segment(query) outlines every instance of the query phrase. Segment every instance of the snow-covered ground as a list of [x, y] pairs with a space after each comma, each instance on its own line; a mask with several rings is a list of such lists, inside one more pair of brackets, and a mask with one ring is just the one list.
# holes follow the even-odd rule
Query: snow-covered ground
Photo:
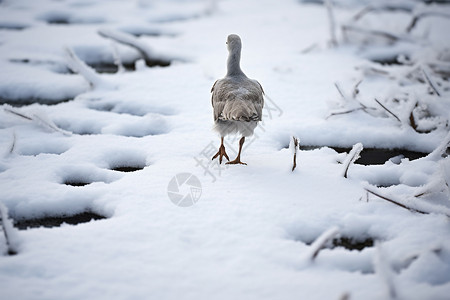
[[[450, 41], [448, 37], [450, 6], [443, 4], [424, 5], [418, 1], [383, 2], [398, 8], [383, 11], [381, 1], [364, 1], [364, 6], [341, 0], [330, 6], [291, 0], [96, 1], [80, 0], [50, 1], [0, 0], [0, 210], [3, 214], [0, 241], [0, 299], [448, 299], [450, 292], [450, 160], [448, 156], [450, 108]], [[211, 129], [213, 124], [210, 91], [214, 81], [225, 74], [227, 52], [225, 42], [229, 33], [239, 34], [243, 40], [242, 67], [247, 76], [259, 80], [266, 93], [263, 121], [245, 145], [241, 159], [249, 165], [219, 165], [211, 160], [221, 141]], [[19, 230], [11, 228], [5, 212], [17, 223], [26, 220], [77, 215], [88, 211], [107, 218], [77, 225]], [[397, 156], [380, 165], [353, 164], [352, 156], [360, 147], [398, 149], [423, 153], [420, 159]], [[232, 160], [236, 154], [239, 136], [226, 138], [227, 151]], [[300, 139], [296, 169], [291, 172], [293, 159], [292, 135]], [[174, 205], [174, 195], [191, 200], [192, 205]], [[337, 147], [352, 149], [349, 155], [332, 150]], [[181, 185], [182, 178], [197, 178], [201, 185], [194, 180]], [[395, 59], [395, 64], [383, 65], [375, 62]], [[114, 71], [99, 74], [85, 64], [98, 69]], [[135, 172], [121, 172], [120, 167], [136, 168]], [[16, 251], [17, 255], [8, 255], [8, 245]], [[352, 244], [349, 249], [342, 246], [348, 239]], [[409, 30], [414, 15], [420, 17]], [[178, 194], [173, 182], [181, 184]], [[365, 245], [357, 251], [356, 241]], [[362, 9], [372, 2], [372, 10]]]

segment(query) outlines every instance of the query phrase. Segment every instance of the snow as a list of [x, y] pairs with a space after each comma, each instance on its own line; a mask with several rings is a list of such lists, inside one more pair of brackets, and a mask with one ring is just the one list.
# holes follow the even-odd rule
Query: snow
[[[353, 0], [328, 1], [328, 7], [303, 1], [236, 1], [184, 0], [97, 1], [78, 0], [6, 1], [0, 2], [0, 206], [16, 221], [93, 212], [108, 218], [81, 224], [12, 230], [15, 241], [19, 241], [18, 255], [7, 255], [7, 244], [0, 226], [0, 298], [5, 299], [126, 299], [134, 298], [183, 299], [335, 299], [347, 294], [352, 299], [387, 299], [394, 296], [405, 299], [446, 299], [450, 293], [450, 190], [450, 159], [448, 155], [450, 108], [450, 87], [443, 74], [449, 70], [448, 18], [431, 16], [419, 20], [409, 34], [405, 31], [413, 15], [426, 11], [450, 13], [447, 4], [426, 5], [416, 2], [395, 1], [402, 11], [382, 11], [383, 2], [369, 1], [378, 8], [355, 21], [352, 17], [365, 7]], [[247, 75], [263, 84], [266, 95], [262, 121], [245, 143], [241, 157], [248, 166], [220, 165], [210, 159], [217, 151], [221, 139], [214, 133], [210, 91], [214, 81], [226, 74], [226, 36], [232, 33], [239, 34], [243, 42], [241, 66]], [[181, 173], [193, 174], [201, 183], [200, 199], [189, 207], [174, 206], [168, 195], [169, 183]], [[360, 165], [351, 158], [365, 148], [405, 149], [425, 153], [423, 158], [413, 160], [398, 156], [380, 165]], [[359, 250], [331, 246], [332, 238], [371, 239], [376, 246]], [[400, 41], [359, 32], [342, 33], [341, 25], [393, 33]], [[134, 71], [121, 69], [116, 73], [96, 73], [95, 65], [120, 63], [136, 66]], [[239, 136], [229, 136], [224, 141], [231, 160], [237, 153]], [[337, 46], [330, 46], [330, 9], [334, 16]], [[169, 60], [171, 66], [147, 66], [150, 58]], [[394, 58], [402, 64], [382, 65], [373, 61]], [[353, 148], [353, 153], [338, 153], [330, 147]], [[370, 193], [373, 192], [412, 209], [409, 210]], [[346, 179], [342, 176], [346, 163], [351, 164]], [[136, 168], [134, 172], [116, 171], [120, 167]], [[300, 140], [300, 148], [293, 146], [293, 135]], [[295, 152], [297, 167], [291, 172]], [[83, 186], [73, 186], [65, 183], [87, 183]], [[184, 186], [179, 193], [192, 192]]]

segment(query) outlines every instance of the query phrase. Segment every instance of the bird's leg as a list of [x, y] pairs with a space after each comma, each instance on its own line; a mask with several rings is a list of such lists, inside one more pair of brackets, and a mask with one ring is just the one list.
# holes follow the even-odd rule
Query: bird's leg
[[224, 137], [221, 137], [221, 144], [218, 151], [212, 158], [212, 160], [219, 156], [219, 162], [221, 165], [222, 161], [222, 157], [225, 156], [225, 157], [229, 162], [229, 158], [225, 150], [225, 146], [223, 144]]
[[247, 164], [240, 161], [240, 156], [242, 148], [243, 145], [245, 141], [245, 137], [244, 136], [240, 139], [239, 144], [239, 149], [238, 154], [235, 160], [227, 162], [226, 164], [240, 164], [247, 165]]

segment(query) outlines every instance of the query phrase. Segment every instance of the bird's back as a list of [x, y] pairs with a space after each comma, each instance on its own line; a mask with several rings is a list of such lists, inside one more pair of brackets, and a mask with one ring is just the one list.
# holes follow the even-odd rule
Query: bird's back
[[228, 76], [222, 79], [216, 81], [212, 89], [212, 103], [214, 116], [214, 120], [255, 121], [260, 121], [262, 116], [262, 109], [264, 105], [264, 100], [263, 96], [264, 92], [260, 84], [255, 80], [250, 79], [245, 76], [236, 76], [232, 77]]

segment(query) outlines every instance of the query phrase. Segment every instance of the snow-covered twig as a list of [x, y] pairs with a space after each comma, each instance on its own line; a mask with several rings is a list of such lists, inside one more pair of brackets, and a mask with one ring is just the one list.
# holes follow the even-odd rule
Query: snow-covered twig
[[343, 164], [344, 164], [344, 170], [343, 175], [346, 179], [347, 178], [350, 165], [354, 163], [360, 156], [361, 151], [363, 150], [363, 145], [360, 143], [356, 143], [352, 148], [352, 149], [347, 156]]
[[297, 151], [299, 148], [299, 140], [294, 135], [290, 143], [290, 148], [293, 153], [293, 164], [292, 171], [294, 171], [297, 165], [296, 160], [297, 155]]
[[421, 69], [425, 79], [428, 84], [432, 89], [435, 93], [436, 95], [440, 97], [441, 95], [441, 93], [438, 88], [436, 83], [434, 81], [428, 74], [425, 67], [423, 66], [421, 66]]
[[0, 201], [0, 215], [1, 221], [0, 223], [3, 230], [7, 246], [9, 256], [10, 255], [14, 255], [18, 253], [19, 244], [19, 240], [15, 231], [15, 229], [12, 222], [8, 217], [8, 211], [6, 207]]
[[415, 193], [414, 197], [420, 197], [431, 194], [436, 193], [445, 193], [450, 196], [449, 184], [446, 181], [445, 174], [445, 170], [447, 166], [442, 159], [439, 163], [439, 167], [435, 173], [431, 177], [429, 181], [426, 185], [419, 187], [417, 192]]
[[94, 88], [103, 87], [111, 88], [112, 86], [104, 81], [92, 68], [87, 65], [81, 60], [78, 57], [73, 51], [73, 50], [69, 48], [65, 48], [65, 53], [67, 66], [74, 72], [79, 74], [85, 78]]
[[97, 32], [100, 36], [111, 39], [117, 42], [131, 47], [136, 49], [141, 55], [146, 62], [147, 65], [152, 65], [156, 61], [162, 61], [168, 63], [172, 60], [178, 60], [183, 61], [184, 59], [177, 57], [169, 57], [165, 55], [154, 53], [156, 52], [147, 45], [133, 35], [118, 31], [105, 29], [101, 29]]
[[125, 71], [125, 67], [123, 65], [116, 42], [112, 41], [111, 43], [113, 51], [113, 55], [114, 63], [118, 68], [117, 74], [118, 73], [122, 73]]
[[54, 124], [51, 120], [46, 120], [36, 114], [34, 114], [30, 115], [23, 112], [18, 111], [18, 109], [16, 109], [8, 105], [5, 105], [4, 110], [4, 111], [12, 114], [27, 120], [32, 121], [45, 128], [50, 129], [53, 131], [59, 132], [65, 135], [70, 136], [72, 133], [68, 131], [61, 129]]
[[380, 242], [376, 242], [375, 245], [376, 251], [373, 260], [374, 268], [376, 272], [381, 278], [386, 286], [390, 299], [394, 299], [397, 298], [397, 291], [394, 282], [394, 275], [390, 266], [385, 260], [385, 256], [382, 250]]
[[327, 7], [327, 12], [329, 21], [330, 39], [330, 45], [333, 46], [337, 46], [338, 44], [336, 34], [336, 25], [335, 18], [334, 14], [333, 7], [331, 0], [326, 0], [325, 3], [326, 9]]
[[308, 256], [309, 261], [314, 261], [320, 251], [328, 241], [334, 238], [339, 232], [339, 231], [338, 227], [334, 226], [324, 232], [315, 240], [311, 246], [311, 250]]

